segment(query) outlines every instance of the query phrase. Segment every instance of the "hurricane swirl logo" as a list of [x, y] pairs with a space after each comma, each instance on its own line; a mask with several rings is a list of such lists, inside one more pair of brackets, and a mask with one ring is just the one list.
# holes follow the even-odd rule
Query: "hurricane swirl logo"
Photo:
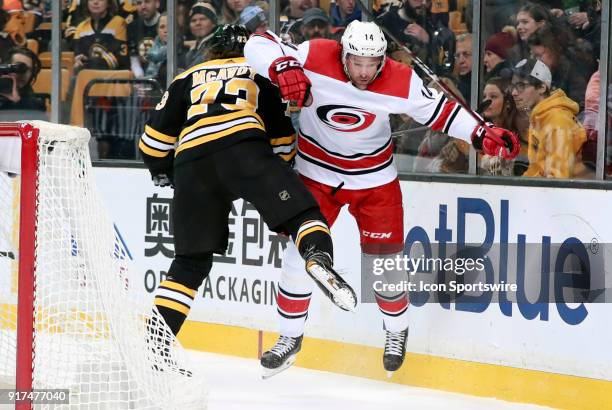
[[343, 132], [357, 132], [365, 129], [373, 123], [376, 117], [376, 115], [361, 108], [349, 106], [335, 105], [326, 105], [317, 108], [316, 112], [319, 119], [332, 129]]

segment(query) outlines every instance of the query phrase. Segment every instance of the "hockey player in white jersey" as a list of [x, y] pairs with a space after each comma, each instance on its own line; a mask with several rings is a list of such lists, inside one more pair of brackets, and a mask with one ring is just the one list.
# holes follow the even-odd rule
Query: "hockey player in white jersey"
[[[427, 87], [412, 69], [385, 56], [387, 41], [377, 24], [354, 21], [347, 27], [340, 44], [332, 40], [316, 39], [294, 46], [283, 42], [271, 32], [252, 36], [246, 44], [245, 55], [250, 65], [279, 86], [282, 97], [302, 108], [299, 120], [298, 149], [296, 169], [319, 203], [322, 211], [331, 227], [344, 204], [355, 218], [359, 229], [363, 261], [376, 257], [393, 257], [403, 252], [404, 239], [402, 198], [394, 160], [389, 115], [405, 113], [417, 121], [433, 129], [467, 141], [490, 155], [516, 156], [520, 144], [516, 134], [504, 129], [479, 125], [473, 117], [455, 101]], [[275, 374], [292, 364], [300, 349], [313, 285], [304, 274], [300, 257], [294, 246], [289, 245], [285, 252], [277, 302], [280, 319], [280, 337], [274, 347], [263, 354], [261, 361], [267, 375]], [[387, 371], [396, 371], [403, 363], [408, 332], [408, 298], [406, 293], [375, 293], [375, 298], [382, 314], [386, 338], [383, 363]]]

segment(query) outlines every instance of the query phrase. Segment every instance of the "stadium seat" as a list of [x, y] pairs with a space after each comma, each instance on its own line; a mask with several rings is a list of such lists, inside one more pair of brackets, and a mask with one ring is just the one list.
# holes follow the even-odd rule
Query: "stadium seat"
[[[70, 75], [72, 75], [74, 67], [74, 52], [68, 51], [63, 51], [61, 58], [61, 64], [62, 68], [68, 70]], [[46, 52], [41, 52], [38, 56], [41, 63], [41, 68], [51, 68], [52, 55], [51, 52], [45, 51]]]
[[[52, 72], [51, 68], [41, 69], [36, 80], [32, 86], [35, 93], [51, 94], [52, 82]], [[61, 101], [66, 101], [70, 82], [69, 70], [62, 68], [61, 89]]]
[[[133, 79], [133, 73], [129, 70], [94, 70], [84, 69], [79, 72], [76, 79], [71, 108], [71, 125], [84, 126], [83, 97], [85, 88], [90, 81], [94, 79]], [[89, 91], [89, 96], [123, 97], [131, 95], [131, 86], [128, 84], [95, 84]]]
[[26, 47], [32, 51], [33, 53], [38, 54], [39, 48], [39, 44], [37, 40], [33, 39], [27, 39], [26, 42]]

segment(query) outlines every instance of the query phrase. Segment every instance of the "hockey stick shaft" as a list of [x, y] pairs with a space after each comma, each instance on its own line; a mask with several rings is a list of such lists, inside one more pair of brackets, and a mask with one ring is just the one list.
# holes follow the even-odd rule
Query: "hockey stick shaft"
[[[455, 92], [442, 81], [439, 78], [423, 61], [406, 46], [399, 41], [389, 30], [382, 25], [376, 22], [372, 12], [364, 5], [363, 0], [356, 0], [360, 7], [363, 13], [383, 31], [392, 41], [409, 55], [413, 62], [415, 64], [445, 93], [452, 98], [476, 120], [478, 124], [488, 129], [490, 128], [485, 122], [483, 118], [471, 109], [471, 108], [460, 95]], [[500, 138], [493, 134], [489, 134], [488, 137], [494, 140], [501, 145], [505, 145], [504, 141]]]

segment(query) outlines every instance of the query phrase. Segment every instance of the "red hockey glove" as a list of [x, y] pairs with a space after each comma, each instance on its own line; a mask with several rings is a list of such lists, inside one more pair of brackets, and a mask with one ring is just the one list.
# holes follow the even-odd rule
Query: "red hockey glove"
[[269, 69], [269, 76], [272, 82], [278, 86], [283, 99], [292, 102], [296, 102], [298, 107], [303, 107], [306, 103], [310, 95], [311, 82], [306, 76], [300, 63], [294, 57], [288, 56], [284, 56], [273, 61]]
[[500, 156], [508, 160], [513, 159], [519, 154], [520, 148], [520, 141], [517, 134], [511, 131], [493, 125], [489, 122], [482, 125], [477, 126], [474, 130], [471, 137], [472, 143], [475, 149], [480, 150], [486, 155], [495, 156]]

